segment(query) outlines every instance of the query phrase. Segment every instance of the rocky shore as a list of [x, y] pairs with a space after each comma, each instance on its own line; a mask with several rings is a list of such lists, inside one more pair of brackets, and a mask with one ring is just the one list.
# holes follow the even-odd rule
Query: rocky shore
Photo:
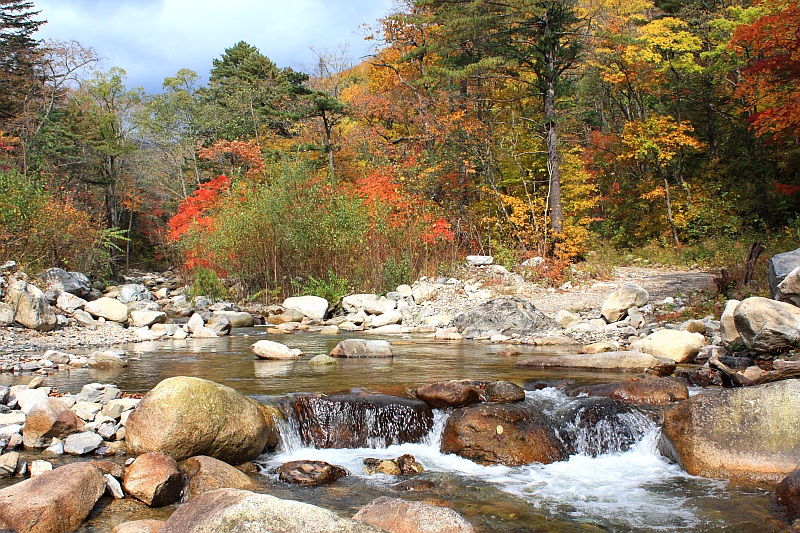
[[[317, 447], [357, 448], [378, 439], [391, 443], [415, 442], [431, 430], [434, 409], [450, 409], [440, 449], [482, 464], [520, 465], [561, 461], [574, 454], [600, 454], [623, 450], [638, 438], [635, 429], [621, 428], [612, 448], [588, 449], [572, 432], [586, 419], [595, 427], [622, 413], [661, 425], [660, 451], [693, 475], [724, 479], [779, 483], [776, 497], [790, 521], [800, 516], [797, 466], [800, 462], [799, 361], [794, 351], [800, 338], [800, 262], [773, 261], [774, 297], [729, 301], [722, 316], [667, 323], [657, 318], [682, 308], [685, 295], [711, 286], [709, 274], [620, 269], [614, 280], [574, 282], [557, 289], [541, 289], [485, 258], [470, 263], [453, 278], [423, 279], [384, 295], [353, 294], [336, 303], [312, 296], [288, 298], [282, 305], [246, 306], [187, 297], [180, 281], [169, 273], [140, 275], [119, 286], [102, 286], [79, 274], [51, 268], [32, 280], [9, 263], [0, 268], [0, 338], [0, 372], [30, 377], [26, 384], [0, 388], [0, 476], [18, 481], [0, 491], [0, 527], [14, 531], [71, 531], [80, 526], [105, 492], [118, 499], [127, 496], [154, 507], [183, 502], [167, 521], [120, 524], [114, 531], [236, 531], [236, 524], [255, 521], [257, 531], [440, 531], [429, 524], [448, 523], [447, 531], [473, 531], [469, 522], [449, 508], [380, 497], [347, 519], [318, 507], [264, 495], [252, 460], [279, 445], [281, 420], [295, 416], [303, 440]], [[298, 395], [286, 411], [264, 406], [223, 385], [187, 376], [165, 379], [143, 398], [130, 396], [110, 384], [86, 384], [78, 394], [62, 394], [47, 387], [46, 375], [73, 367], [119, 367], [127, 365], [123, 343], [160, 339], [213, 338], [256, 324], [275, 334], [323, 334], [356, 333], [364, 339], [347, 338], [328, 354], [315, 357], [312, 364], [332, 364], [339, 358], [392, 357], [392, 338], [424, 334], [442, 342], [481, 341], [506, 345], [503, 352], [514, 355], [520, 345], [561, 346], [566, 355], [516, 358], [516, 366], [625, 372], [640, 376], [626, 381], [562, 389], [565, 394], [584, 399], [567, 411], [547, 414], [525, 403], [525, 391], [511, 382], [466, 380], [419, 384], [412, 398], [362, 393], [338, 396]], [[282, 467], [280, 478], [289, 484], [333, 483], [348, 472], [333, 464], [309, 462]], [[373, 462], [365, 468], [394, 475], [415, 475], [423, 469], [412, 456]], [[281, 344], [264, 339], [253, 345], [254, 356], [267, 359], [295, 359], [304, 355]], [[324, 425], [319, 413], [346, 412], [352, 424]], [[26, 462], [21, 450], [41, 451], [41, 459]], [[690, 397], [687, 386], [712, 387]], [[379, 421], [375, 435], [364, 420]]]

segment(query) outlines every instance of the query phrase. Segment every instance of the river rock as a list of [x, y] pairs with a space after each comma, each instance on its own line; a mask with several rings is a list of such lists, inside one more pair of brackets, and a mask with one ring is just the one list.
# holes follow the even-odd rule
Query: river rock
[[582, 321], [580, 315], [571, 312], [567, 310], [561, 310], [556, 313], [554, 318], [555, 322], [562, 328], [567, 328]]
[[43, 332], [54, 330], [57, 324], [57, 317], [50, 307], [49, 303], [43, 292], [33, 285], [23, 281], [17, 281], [9, 286], [5, 301], [13, 310], [15, 321], [27, 328]]
[[126, 304], [140, 301], [153, 300], [154, 298], [150, 292], [144, 285], [138, 284], [126, 284], [120, 288], [117, 298], [121, 303]]
[[706, 477], [778, 482], [795, 469], [800, 462], [800, 411], [796, 408], [800, 400], [800, 380], [786, 380], [764, 385], [716, 391], [705, 391], [673, 407], [665, 416], [660, 447], [663, 454], [681, 464], [688, 473]]
[[84, 299], [72, 294], [64, 292], [58, 295], [56, 299], [56, 306], [65, 312], [71, 314], [78, 310], [84, 309], [85, 306], [88, 302]]
[[312, 505], [295, 501], [280, 499], [270, 495], [260, 494], [242, 490], [225, 488], [205, 493], [179, 507], [166, 522], [160, 533], [185, 533], [189, 531], [196, 533], [309, 533], [381, 533], [380, 529], [339, 516], [332, 512]]
[[45, 448], [49, 446], [53, 438], [62, 439], [67, 436], [82, 430], [83, 424], [72, 410], [67, 407], [61, 399], [48, 397], [37, 402], [29, 411], [22, 430], [23, 442], [26, 448]]
[[782, 282], [778, 284], [775, 296], [775, 300], [786, 302], [796, 306], [800, 306], [800, 265], [789, 273]]
[[68, 436], [64, 442], [64, 453], [71, 455], [86, 455], [98, 449], [103, 443], [103, 438], [99, 435], [93, 432], [83, 432], [79, 433], [74, 433]]
[[348, 313], [356, 313], [363, 311], [369, 314], [376, 315], [382, 314], [390, 309], [387, 303], [380, 304], [377, 295], [373, 294], [354, 294], [343, 297], [342, 301], [342, 308]]
[[747, 347], [758, 352], [770, 352], [794, 347], [800, 339], [800, 308], [784, 302], [780, 302], [760, 297], [752, 297], [744, 300], [736, 308], [734, 312], [734, 320], [737, 330]]
[[800, 267], [800, 249], [774, 255], [770, 260], [768, 264], [768, 278], [772, 297], [776, 298], [780, 293], [779, 285], [795, 268]]
[[125, 323], [128, 318], [128, 307], [117, 299], [105, 297], [101, 297], [85, 305], [84, 310], [94, 317], [120, 323]]
[[194, 333], [195, 329], [204, 327], [205, 322], [202, 316], [198, 313], [193, 313], [189, 320], [188, 320], [186, 324], [186, 328], [189, 333]]
[[297, 309], [291, 308], [285, 308], [281, 306], [274, 306], [274, 309], [270, 310], [271, 314], [267, 317], [267, 321], [269, 324], [276, 325], [293, 322], [301, 322], [304, 317], [303, 313]]
[[315, 296], [302, 296], [300, 297], [291, 297], [286, 299], [283, 303], [283, 307], [296, 309], [301, 312], [305, 316], [314, 320], [323, 320], [328, 309], [329, 305], [328, 301], [323, 298]]
[[457, 512], [449, 508], [436, 506], [420, 502], [415, 502], [383, 496], [376, 499], [360, 509], [353, 519], [380, 528], [389, 533], [471, 533], [475, 530], [472, 525]]
[[106, 369], [111, 368], [118, 368], [127, 367], [128, 363], [123, 357], [124, 353], [110, 350], [93, 352], [88, 359], [88, 365], [93, 368], [102, 368]]
[[381, 394], [353, 393], [330, 395], [302, 394], [294, 396], [292, 407], [298, 421], [300, 436], [305, 445], [320, 448], [359, 448], [378, 444], [385, 446], [410, 442], [415, 443], [420, 442], [429, 432], [433, 424], [433, 413], [427, 404], [419, 400]]
[[499, 334], [509, 336], [513, 334], [524, 334], [529, 335], [536, 331], [551, 329], [553, 325], [552, 321], [537, 310], [532, 302], [519, 298], [498, 298], [484, 303], [472, 309], [460, 314], [453, 320], [452, 325], [460, 330], [465, 338], [481, 338]]
[[451, 380], [452, 381], [438, 382], [416, 388], [415, 394], [418, 398], [434, 408], [457, 407], [461, 407], [481, 402], [481, 394], [479, 389], [467, 381]]
[[138, 456], [127, 470], [123, 482], [125, 492], [151, 507], [159, 507], [172, 504], [180, 500], [183, 483], [182, 475], [175, 460], [161, 452], [150, 452]]
[[197, 456], [188, 459], [180, 464], [180, 469], [186, 479], [186, 485], [184, 489], [184, 499], [190, 500], [204, 493], [221, 488], [230, 488], [257, 491], [262, 487], [258, 482], [233, 466], [214, 458], [206, 456]]
[[647, 304], [649, 297], [649, 293], [643, 288], [635, 284], [625, 284], [611, 294], [604, 302], [601, 311], [602, 316], [610, 323], [616, 322], [623, 318], [627, 313], [628, 309], [635, 307], [641, 307]]
[[308, 361], [308, 365], [317, 366], [332, 365], [339, 364], [337, 360], [325, 354], [319, 354]]
[[728, 345], [741, 340], [741, 338], [735, 324], [734, 314], [736, 309], [741, 302], [738, 300], [733, 299], [727, 301], [720, 319], [720, 335], [723, 343]]
[[683, 400], [688, 399], [688, 390], [686, 386], [681, 380], [669, 377], [653, 379], [642, 379], [634, 378], [617, 383], [581, 385], [569, 388], [567, 392], [570, 396], [576, 396], [584, 394], [591, 396], [601, 396], [625, 402], [637, 404], [663, 405]]
[[240, 328], [253, 327], [255, 322], [253, 315], [247, 312], [239, 311], [228, 311], [222, 310], [220, 311], [214, 311], [212, 318], [217, 316], [227, 318], [232, 328]]
[[629, 346], [632, 350], [644, 352], [658, 357], [672, 360], [678, 363], [691, 363], [697, 355], [700, 349], [706, 344], [703, 334], [680, 330], [663, 329], [654, 332], [643, 339], [634, 342]]
[[321, 461], [291, 461], [280, 466], [278, 469], [279, 476], [282, 481], [303, 486], [319, 486], [335, 482], [339, 478], [347, 476], [347, 472], [344, 468]]
[[479, 405], [456, 409], [447, 420], [443, 433], [441, 447], [441, 453], [453, 453], [481, 464], [502, 464], [510, 466], [517, 466], [537, 462], [546, 464], [567, 459], [567, 450], [556, 434], [552, 421], [538, 409], [530, 405], [522, 404], [481, 404]]
[[68, 293], [83, 298], [87, 297], [91, 290], [89, 284], [75, 275], [60, 268], [51, 268], [44, 271], [38, 276], [43, 290], [45, 294], [50, 301], [55, 302], [59, 295], [63, 293]]
[[164, 525], [164, 521], [147, 519], [139, 520], [125, 522], [116, 526], [110, 533], [159, 533]]
[[239, 464], [253, 459], [260, 455], [268, 443], [277, 437], [273, 419], [266, 416], [257, 402], [243, 396], [233, 389], [213, 382], [197, 378], [179, 376], [164, 380], [146, 395], [129, 416], [126, 424], [128, 452], [135, 455], [152, 451], [160, 451], [180, 461], [196, 455], [207, 455], [232, 464]]
[[261, 340], [250, 346], [256, 355], [257, 356], [262, 359], [278, 360], [285, 359], [297, 359], [302, 355], [302, 351], [298, 349], [291, 349], [287, 346], [273, 341]]
[[107, 404], [113, 400], [118, 399], [121, 395], [121, 391], [116, 386], [112, 384], [91, 383], [83, 386], [80, 393], [75, 398], [76, 402], [87, 402], [98, 403], [103, 405]]
[[14, 309], [8, 304], [4, 302], [0, 302], [0, 327], [6, 327], [11, 326], [14, 322]]
[[786, 511], [789, 520], [794, 520], [800, 517], [800, 467], [791, 473], [780, 482], [776, 488], [775, 493], [777, 503]]
[[133, 327], [149, 327], [157, 323], [165, 323], [167, 319], [167, 314], [162, 311], [131, 311], [130, 314], [129, 319]]
[[381, 314], [373, 317], [369, 324], [373, 327], [377, 328], [389, 325], [401, 323], [402, 319], [402, 314], [395, 310], [391, 310]]
[[17, 532], [46, 533], [57, 533], [73, 531], [80, 526], [105, 491], [105, 481], [101, 472], [93, 466], [86, 463], [72, 463], [58, 468], [0, 490], [0, 530], [6, 529]]
[[338, 344], [331, 352], [331, 357], [348, 358], [372, 358], [393, 357], [393, 353], [388, 341], [382, 340], [347, 339]]
[[230, 334], [233, 327], [229, 319], [225, 316], [217, 314], [214, 314], [208, 322], [207, 327], [215, 332], [219, 336], [224, 336]]
[[516, 366], [550, 368], [570, 368], [592, 370], [627, 372], [639, 372], [650, 371], [656, 374], [664, 376], [672, 374], [676, 366], [674, 361], [639, 352], [627, 351], [618, 351], [595, 354], [575, 354], [559, 356], [542, 356], [529, 358], [515, 364]]

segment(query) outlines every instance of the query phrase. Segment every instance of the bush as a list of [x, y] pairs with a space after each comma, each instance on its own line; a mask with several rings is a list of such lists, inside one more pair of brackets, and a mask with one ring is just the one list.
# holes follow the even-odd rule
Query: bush
[[193, 281], [191, 286], [187, 292], [187, 296], [191, 299], [200, 296], [204, 296], [214, 301], [223, 300], [227, 295], [227, 290], [222, 281], [214, 270], [202, 267], [194, 268], [193, 275]]
[[327, 279], [311, 276], [303, 282], [292, 281], [292, 285], [297, 295], [309, 295], [321, 297], [327, 300], [331, 305], [335, 305], [342, 298], [353, 291], [347, 278], [338, 277], [332, 270], [328, 271]]

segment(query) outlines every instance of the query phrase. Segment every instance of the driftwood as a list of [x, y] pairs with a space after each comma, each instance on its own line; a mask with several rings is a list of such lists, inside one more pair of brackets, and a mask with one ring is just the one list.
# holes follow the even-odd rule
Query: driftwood
[[732, 273], [724, 267], [720, 269], [719, 275], [714, 277], [713, 281], [717, 288], [717, 294], [722, 294], [729, 298], [731, 289], [740, 290], [751, 283], [753, 277], [757, 262], [761, 254], [766, 250], [765, 246], [756, 241], [750, 245], [743, 267], [735, 266]]
[[773, 366], [774, 370], [763, 373], [757, 379], [750, 379], [726, 366], [716, 356], [712, 356], [708, 361], [710, 367], [720, 372], [724, 386], [729, 387], [741, 387], [759, 385], [767, 383], [790, 379], [800, 378], [800, 361], [777, 360], [773, 362]]
[[742, 282], [743, 285], [747, 285], [751, 282], [757, 261], [762, 252], [766, 251], [766, 247], [756, 241], [751, 244], [749, 248], [747, 258], [745, 264]]

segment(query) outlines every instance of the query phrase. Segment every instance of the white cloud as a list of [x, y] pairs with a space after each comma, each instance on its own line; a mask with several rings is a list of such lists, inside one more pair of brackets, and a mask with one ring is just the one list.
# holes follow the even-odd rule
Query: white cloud
[[354, 57], [368, 53], [369, 47], [358, 33], [359, 25], [372, 23], [389, 12], [393, 0], [228, 0], [223, 4], [215, 0], [37, 0], [36, 5], [41, 11], [39, 17], [49, 21], [39, 31], [39, 37], [60, 40], [74, 39], [97, 50], [98, 54], [107, 58], [104, 67], [119, 66], [128, 72], [128, 86], [143, 86], [149, 92], [158, 92], [164, 77], [172, 75], [180, 68], [190, 68], [206, 78], [213, 59], [218, 58], [229, 47], [242, 40], [256, 46], [279, 66], [298, 67], [313, 60], [309, 47], [324, 48], [348, 41]]

